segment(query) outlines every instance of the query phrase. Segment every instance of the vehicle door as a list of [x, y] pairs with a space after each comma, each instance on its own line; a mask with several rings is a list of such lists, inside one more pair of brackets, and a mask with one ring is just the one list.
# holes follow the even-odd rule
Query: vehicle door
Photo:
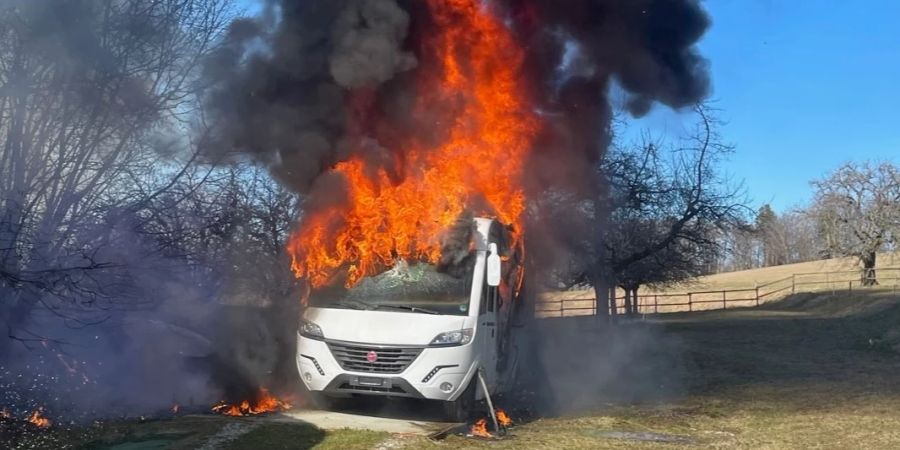
[[481, 298], [475, 338], [480, 356], [481, 367], [484, 373], [486, 382], [491, 392], [495, 391], [498, 382], [497, 365], [497, 328], [498, 288], [489, 286], [483, 281]]

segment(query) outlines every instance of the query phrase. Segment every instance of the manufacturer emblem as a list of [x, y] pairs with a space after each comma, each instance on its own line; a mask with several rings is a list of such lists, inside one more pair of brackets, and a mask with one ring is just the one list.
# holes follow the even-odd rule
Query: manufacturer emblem
[[366, 360], [370, 363], [375, 363], [378, 359], [378, 354], [374, 351], [369, 351], [366, 356]]

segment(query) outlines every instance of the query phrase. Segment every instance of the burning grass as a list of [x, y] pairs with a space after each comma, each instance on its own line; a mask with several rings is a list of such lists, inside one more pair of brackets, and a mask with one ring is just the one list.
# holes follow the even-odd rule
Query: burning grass
[[20, 421], [10, 409], [6, 408], [0, 409], [0, 420], [10, 423], [26, 423], [38, 428], [48, 428], [54, 423], [45, 415], [43, 407], [39, 407], [24, 415]]
[[[254, 398], [246, 399], [236, 403], [229, 403], [223, 400], [218, 403], [211, 408], [212, 412], [228, 416], [248, 416], [276, 412], [289, 410], [293, 405], [287, 400], [283, 400], [274, 396], [265, 388], [260, 388]], [[173, 406], [173, 413], [177, 413], [178, 409], [178, 405]]]
[[507, 428], [513, 425], [513, 421], [504, 409], [496, 409], [495, 413], [499, 429], [493, 430], [490, 429], [492, 420], [489, 418], [482, 418], [475, 421], [469, 428], [465, 436], [488, 439], [500, 437], [504, 436], [507, 432]]
[[43, 408], [39, 408], [30, 414], [26, 420], [30, 423], [38, 427], [42, 428], [46, 428], [51, 426], [52, 422], [48, 418], [44, 417], [43, 412]]
[[492, 434], [488, 430], [488, 420], [485, 418], [481, 418], [474, 423], [470, 428], [468, 435], [474, 437], [487, 438], [491, 438]]

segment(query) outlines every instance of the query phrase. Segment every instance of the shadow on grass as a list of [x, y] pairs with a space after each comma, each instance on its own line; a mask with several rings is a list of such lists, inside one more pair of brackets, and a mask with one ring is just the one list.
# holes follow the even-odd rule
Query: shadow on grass
[[625, 319], [614, 325], [594, 317], [575, 317], [540, 320], [528, 342], [531, 358], [522, 391], [522, 403], [534, 407], [536, 416], [558, 415], [625, 405], [672, 402], [690, 396], [775, 388], [852, 392], [856, 395], [874, 394], [900, 397], [900, 384], [895, 382], [900, 356], [884, 336], [895, 336], [900, 342], [900, 297], [896, 292], [864, 291], [850, 295], [798, 294], [762, 307], [710, 312], [670, 314], [643, 319]]
[[21, 448], [63, 448], [62, 443], [67, 448], [86, 450], [180, 450], [203, 448], [231, 449], [261, 448], [272, 449], [306, 449], [315, 447], [326, 439], [326, 432], [306, 422], [279, 423], [265, 418], [243, 418], [192, 416], [186, 416], [173, 419], [142, 422], [127, 421], [102, 423], [94, 427], [74, 428], [70, 430], [48, 429], [40, 436], [44, 443], [51, 441], [60, 445], [54, 446], [31, 445], [34, 439], [26, 438], [17, 444]]

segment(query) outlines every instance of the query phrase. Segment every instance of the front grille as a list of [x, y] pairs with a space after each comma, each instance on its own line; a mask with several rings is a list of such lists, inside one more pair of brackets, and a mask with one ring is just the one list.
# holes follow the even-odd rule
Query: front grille
[[[350, 371], [392, 374], [401, 373], [410, 365], [421, 352], [422, 348], [386, 347], [371, 346], [364, 344], [353, 344], [329, 342], [328, 346], [332, 354], [343, 369]], [[367, 355], [371, 352], [377, 353], [377, 359], [373, 362], [367, 361]]]

